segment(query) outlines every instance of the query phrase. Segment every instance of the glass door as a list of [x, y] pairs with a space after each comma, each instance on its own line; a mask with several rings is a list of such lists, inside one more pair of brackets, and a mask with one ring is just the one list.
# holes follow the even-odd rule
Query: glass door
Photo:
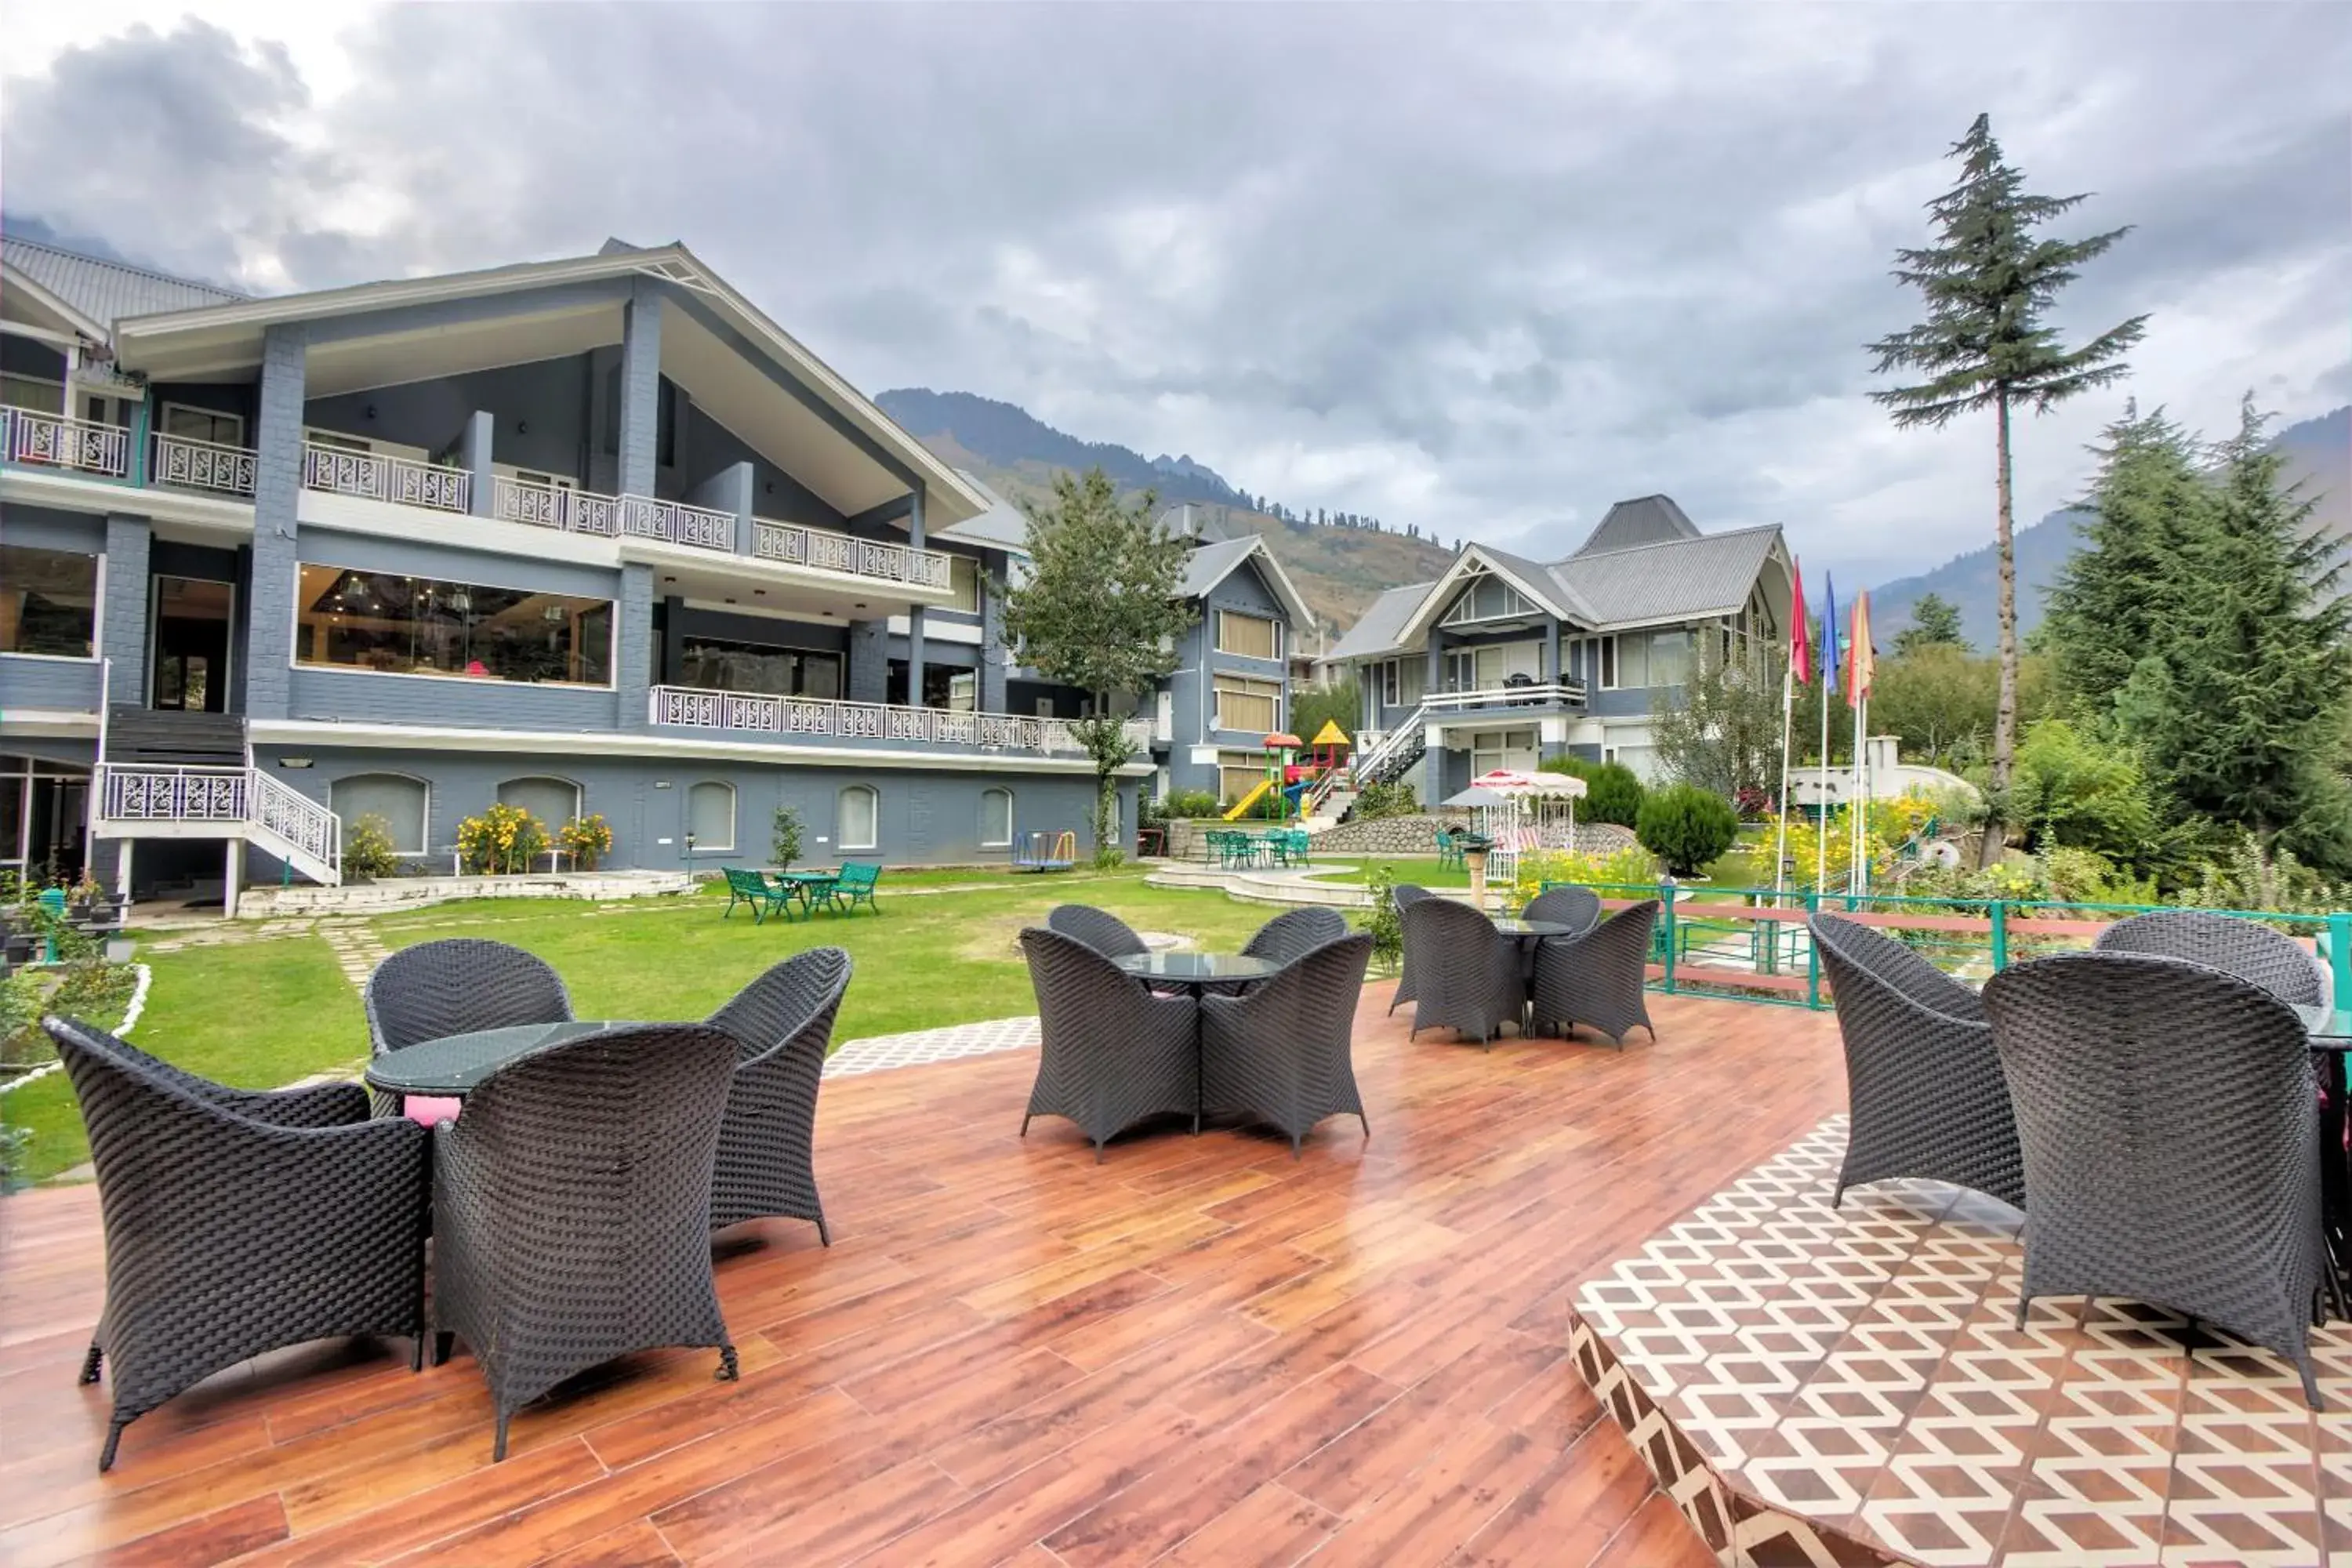
[[152, 580], [151, 705], [155, 709], [191, 711], [226, 712], [227, 708], [229, 653], [234, 606], [235, 585], [226, 582], [159, 575]]

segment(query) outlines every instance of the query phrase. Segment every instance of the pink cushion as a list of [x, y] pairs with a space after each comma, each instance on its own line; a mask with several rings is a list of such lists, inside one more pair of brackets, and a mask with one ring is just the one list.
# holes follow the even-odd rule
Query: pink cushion
[[403, 1114], [409, 1120], [428, 1127], [439, 1122], [457, 1119], [463, 1101], [454, 1097], [407, 1096], [404, 1100]]

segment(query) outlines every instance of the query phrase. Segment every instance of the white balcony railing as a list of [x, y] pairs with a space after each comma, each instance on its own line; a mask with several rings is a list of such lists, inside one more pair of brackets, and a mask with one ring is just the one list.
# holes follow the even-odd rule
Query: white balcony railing
[[328, 806], [308, 797], [258, 768], [250, 771], [251, 821], [292, 847], [327, 866], [340, 868], [341, 820]]
[[128, 476], [129, 431], [122, 426], [64, 417], [19, 407], [0, 408], [0, 454], [12, 463], [57, 468], [112, 478]]
[[240, 823], [248, 818], [249, 772], [242, 768], [135, 767], [110, 764], [102, 770], [100, 817], [108, 821], [180, 821]]
[[501, 476], [494, 480], [492, 515], [501, 521], [606, 537], [616, 536], [621, 531], [621, 498]]
[[1559, 681], [1465, 690], [1430, 692], [1423, 697], [1422, 706], [1432, 715], [1485, 709], [1579, 707], [1585, 702], [1585, 688], [1580, 681]]
[[883, 541], [866, 540], [829, 531], [755, 519], [754, 554], [765, 560], [943, 590], [950, 582], [950, 558], [941, 553]]
[[459, 513], [469, 511], [471, 474], [464, 469], [440, 467], [391, 456], [307, 444], [304, 448], [303, 485], [314, 490]]
[[736, 514], [682, 502], [625, 494], [618, 498], [622, 532], [629, 536], [654, 539], [678, 545], [730, 553], [735, 551]]
[[149, 481], [154, 484], [249, 497], [255, 493], [257, 453], [249, 449], [158, 433], [153, 439], [153, 460]]
[[[649, 721], [656, 726], [737, 731], [793, 739], [803, 738], [914, 742], [968, 752], [1025, 752], [1042, 756], [1077, 757], [1086, 754], [1065, 721], [1021, 715], [982, 713], [830, 700], [810, 699], [656, 685], [649, 692]], [[1150, 742], [1150, 721], [1135, 720], [1127, 724], [1128, 739], [1141, 752]]]
[[194, 824], [198, 837], [217, 826], [222, 837], [245, 837], [320, 881], [340, 881], [341, 821], [329, 807], [304, 795], [258, 768], [196, 767], [104, 763], [99, 767], [100, 826], [116, 837], [140, 837], [142, 824]]

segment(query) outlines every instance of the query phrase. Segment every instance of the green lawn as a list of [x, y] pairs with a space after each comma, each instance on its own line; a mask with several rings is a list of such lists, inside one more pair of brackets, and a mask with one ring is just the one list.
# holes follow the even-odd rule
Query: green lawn
[[[753, 924], [747, 909], [722, 919], [723, 899], [674, 899], [598, 906], [566, 900], [483, 900], [383, 916], [369, 923], [391, 949], [446, 936], [483, 936], [518, 945], [548, 960], [567, 982], [579, 1016], [652, 1020], [703, 1017], [772, 963], [814, 945], [840, 945], [851, 952], [857, 969], [835, 1033], [837, 1040], [1033, 1013], [1035, 1007], [1016, 934], [1057, 903], [1076, 899], [1112, 910], [1138, 929], [1183, 933], [1202, 947], [1231, 951], [1279, 910], [1230, 900], [1215, 891], [1150, 889], [1139, 875], [999, 877], [983, 890], [906, 895], [902, 889], [926, 874], [885, 872], [879, 892], [882, 913]], [[322, 938], [306, 935], [156, 954], [146, 1012], [131, 1038], [144, 1048], [189, 1069], [239, 1087], [271, 1087], [364, 1059], [368, 1047], [362, 1006]], [[7, 1121], [33, 1131], [24, 1173], [37, 1180], [85, 1162], [88, 1152], [63, 1075], [55, 1075], [0, 1099]]]
[[1433, 888], [1467, 888], [1469, 880], [1467, 870], [1459, 867], [1442, 868], [1435, 856], [1383, 858], [1335, 855], [1330, 858], [1333, 864], [1349, 867], [1349, 870], [1324, 879], [1336, 886], [1362, 886], [1376, 868], [1388, 868], [1397, 882]]

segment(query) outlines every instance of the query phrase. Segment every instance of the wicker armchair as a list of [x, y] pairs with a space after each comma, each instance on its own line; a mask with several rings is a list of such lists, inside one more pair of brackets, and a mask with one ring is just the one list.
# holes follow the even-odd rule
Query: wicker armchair
[[89, 1137], [105, 1225], [108, 1285], [105, 1305], [80, 1373], [87, 1384], [107, 1366], [114, 1404], [99, 1468], [110, 1468], [126, 1425], [215, 1373], [270, 1350], [334, 1335], [409, 1335], [416, 1341], [411, 1366], [422, 1363], [427, 1131], [404, 1120], [370, 1120], [365, 1092], [351, 1083], [270, 1094], [233, 1090], [177, 1071], [79, 1020], [44, 1018], [68, 1075]]
[[1358, 1114], [1368, 1138], [1369, 1125], [1352, 1070], [1351, 1046], [1355, 1013], [1373, 943], [1370, 934], [1342, 935], [1290, 961], [1281, 973], [1254, 986], [1245, 996], [1208, 996], [1201, 1005], [1201, 1096], [1204, 1115], [1238, 1114], [1277, 1128], [1289, 1138], [1297, 1159], [1303, 1137], [1328, 1115]]
[[1278, 915], [1263, 925], [1242, 949], [1244, 954], [1286, 964], [1349, 934], [1345, 918], [1332, 908], [1306, 907]]
[[1594, 1026], [1622, 1049], [1624, 1037], [1636, 1024], [1647, 1031], [1654, 1043], [1657, 1035], [1646, 1011], [1645, 977], [1660, 902], [1653, 899], [1626, 907], [1579, 937], [1547, 939], [1537, 944], [1531, 990], [1531, 1016], [1538, 1025], [1557, 1025], [1564, 1033], [1578, 1021]]
[[2115, 923], [2094, 939], [2095, 952], [2138, 953], [2183, 959], [2217, 969], [2263, 988], [2291, 1005], [2318, 1005], [2327, 999], [2330, 976], [2312, 952], [2275, 930], [2247, 919], [2189, 910], [2168, 910], [2139, 914]]
[[[1411, 948], [1408, 944], [1402, 953], [1400, 983], [1388, 1008], [1388, 1014], [1392, 1015], [1400, 1004], [1416, 999], [1418, 991], [1416, 970], [1412, 959]], [[1390, 897], [1402, 923], [1406, 910], [1413, 904], [1433, 897], [1428, 889], [1410, 884], [1397, 884], [1391, 888]]]
[[1087, 943], [1055, 931], [1033, 928], [1020, 933], [1041, 1013], [1040, 1067], [1022, 1124], [1023, 1136], [1035, 1115], [1061, 1115], [1076, 1123], [1096, 1147], [1097, 1162], [1109, 1137], [1159, 1113], [1188, 1115], [1196, 1132], [1199, 1122], [1198, 1003], [1190, 995], [1156, 995]]
[[812, 1143], [817, 1097], [835, 1016], [852, 976], [852, 960], [844, 949], [825, 947], [807, 951], [772, 965], [707, 1020], [736, 1039], [740, 1049], [716, 1156], [710, 1220], [713, 1230], [759, 1216], [782, 1216], [814, 1222], [824, 1245], [831, 1244], [813, 1170]]
[[505, 1458], [509, 1415], [577, 1373], [634, 1351], [676, 1345], [719, 1348], [721, 1380], [736, 1376], [736, 1357], [717, 1302], [709, 1238], [714, 1161], [740, 1047], [732, 1036], [703, 1025], [649, 1025], [592, 1033], [527, 1057], [492, 1075], [468, 1096], [463, 1116], [438, 1128], [434, 1140], [436, 1361], [446, 1359], [452, 1335], [464, 1338], [482, 1367], [496, 1410], [495, 1461]]
[[1410, 1036], [1425, 1027], [1447, 1026], [1488, 1046], [1505, 1023], [1521, 1024], [1527, 993], [1517, 940], [1502, 935], [1482, 911], [1446, 900], [1430, 897], [1412, 903], [1403, 910], [1403, 941], [1407, 980], [1415, 986], [1415, 1010]]
[[1601, 904], [1599, 895], [1590, 889], [1581, 887], [1561, 887], [1545, 890], [1530, 900], [1522, 912], [1525, 920], [1567, 925], [1573, 935], [1580, 936], [1589, 932], [1600, 922]]
[[2025, 1201], [2024, 1176], [2009, 1085], [1994, 1050], [1993, 1034], [1979, 994], [1895, 940], [1845, 918], [1817, 914], [1807, 922], [1811, 938], [1833, 993], [1847, 1068], [1851, 1132], [1832, 1203], [1851, 1186], [1893, 1178], [1929, 1178], [1966, 1186], [2021, 1207]]
[[[397, 952], [376, 967], [362, 991], [373, 1056], [382, 1056], [430, 1039], [519, 1025], [570, 1021], [574, 1014], [563, 982], [545, 962], [518, 947], [485, 939], [446, 939], [421, 943]], [[371, 1101], [376, 1115], [398, 1115], [401, 1097], [371, 1090]]]
[[1081, 942], [1107, 958], [1117, 958], [1148, 953], [1148, 943], [1114, 914], [1082, 904], [1062, 904], [1049, 911], [1046, 923], [1049, 930]]
[[1991, 978], [1982, 997], [2011, 1094], [2022, 1152], [2027, 1221], [2019, 1325], [2038, 1296], [2122, 1296], [2148, 1301], [2218, 1325], [2295, 1363], [2312, 1409], [2321, 1405], [2307, 1341], [2324, 1277], [2317, 1096], [2305, 1034], [2292, 1008], [2258, 984], [2182, 959], [2090, 952], [2020, 963]]

